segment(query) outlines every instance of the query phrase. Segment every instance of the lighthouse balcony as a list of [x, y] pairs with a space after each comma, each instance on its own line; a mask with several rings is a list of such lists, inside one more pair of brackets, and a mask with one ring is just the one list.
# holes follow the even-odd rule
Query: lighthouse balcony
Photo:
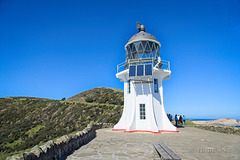
[[170, 70], [170, 61], [162, 60], [161, 61], [155, 60], [151, 58], [148, 58], [144, 59], [132, 59], [121, 63], [117, 65], [117, 73], [118, 73], [130, 68], [130, 66], [145, 65], [152, 65], [152, 69], [154, 67], [161, 69], [168, 70]]

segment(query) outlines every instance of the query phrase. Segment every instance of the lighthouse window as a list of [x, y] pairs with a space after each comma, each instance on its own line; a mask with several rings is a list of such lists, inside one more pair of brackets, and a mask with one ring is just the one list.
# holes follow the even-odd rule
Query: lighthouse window
[[131, 84], [129, 79], [128, 84], [128, 92], [130, 95], [131, 91]]
[[136, 49], [134, 44], [131, 44], [131, 50], [132, 52], [136, 52]]
[[138, 51], [142, 51], [143, 49], [141, 42], [138, 49]]
[[143, 65], [137, 65], [137, 76], [143, 76]]
[[150, 50], [154, 50], [152, 49], [153, 43], [154, 42], [149, 42]]
[[140, 104], [140, 119], [146, 119], [145, 110], [145, 104]]
[[136, 42], [134, 44], [138, 52], [139, 49], [140, 43], [140, 41]]
[[145, 75], [147, 76], [152, 75], [152, 65], [150, 64], [146, 65], [145, 66]]
[[137, 75], [136, 74], [136, 66], [130, 66], [129, 71], [129, 77]]
[[127, 46], [127, 50], [129, 54], [131, 51], [130, 46]]
[[146, 47], [146, 45], [147, 41], [142, 41], [143, 49], [147, 48]]
[[149, 51], [151, 50], [149, 44], [150, 43], [147, 43], [146, 48], [146, 49], [144, 50]]
[[129, 77], [140, 76], [151, 76], [152, 74], [152, 64], [147, 64], [143, 65], [133, 65], [129, 67]]
[[154, 42], [152, 46], [152, 51], [155, 52], [156, 51], [155, 44]]
[[157, 93], [158, 93], [158, 79], [154, 79], [154, 92]]

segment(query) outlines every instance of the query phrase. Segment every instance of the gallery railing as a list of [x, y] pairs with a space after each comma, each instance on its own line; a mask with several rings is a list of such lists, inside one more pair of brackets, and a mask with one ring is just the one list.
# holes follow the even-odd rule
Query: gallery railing
[[128, 63], [125, 61], [117, 65], [117, 73], [122, 72], [120, 71], [124, 71], [124, 70], [129, 68], [129, 64], [138, 63], [144, 63], [149, 62], [153, 64], [154, 64], [155, 67], [166, 70], [170, 70], [170, 61], [162, 60], [159, 62], [155, 60], [151, 59], [147, 58], [149, 59], [134, 59], [128, 60]]

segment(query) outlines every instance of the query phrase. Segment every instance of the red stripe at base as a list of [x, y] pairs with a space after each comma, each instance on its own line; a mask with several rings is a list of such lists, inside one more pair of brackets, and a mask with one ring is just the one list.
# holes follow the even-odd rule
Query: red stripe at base
[[180, 131], [175, 131], [163, 130], [158, 130], [161, 132], [171, 132], [178, 133]]
[[127, 129], [112, 129], [112, 131], [125, 131]]
[[158, 134], [160, 134], [160, 132], [156, 132], [144, 130], [138, 130], [126, 131], [126, 129], [112, 129], [112, 131], [123, 131], [127, 133], [136, 132], [148, 132]]
[[155, 132], [146, 130], [138, 130], [126, 131], [126, 129], [112, 129], [112, 131], [123, 131], [127, 133], [136, 132], [148, 132], [156, 134], [160, 134], [162, 132], [170, 132], [177, 133], [180, 131], [176, 131], [164, 130], [159, 130], [159, 132]]
[[136, 132], [148, 132], [156, 134], [160, 134], [162, 132], [156, 132], [144, 130], [134, 130], [130, 131], [123, 131], [127, 133]]

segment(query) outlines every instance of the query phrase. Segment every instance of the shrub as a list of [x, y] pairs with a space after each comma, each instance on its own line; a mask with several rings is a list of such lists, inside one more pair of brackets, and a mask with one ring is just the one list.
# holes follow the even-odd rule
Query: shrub
[[87, 102], [92, 103], [93, 101], [93, 99], [89, 97], [88, 97], [84, 100]]

